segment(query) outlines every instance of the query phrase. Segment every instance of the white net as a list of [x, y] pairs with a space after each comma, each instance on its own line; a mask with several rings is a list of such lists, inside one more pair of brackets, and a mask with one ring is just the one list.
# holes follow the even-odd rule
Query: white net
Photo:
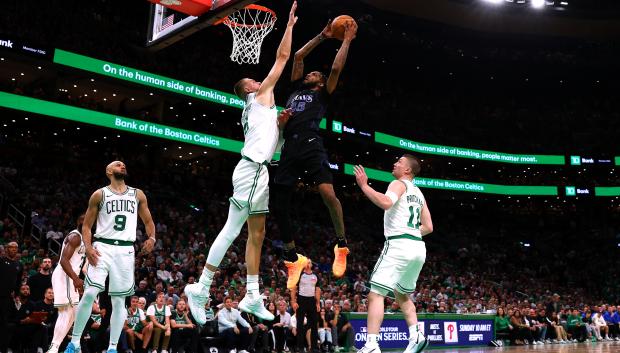
[[257, 64], [259, 61], [261, 47], [263, 40], [266, 36], [272, 30], [277, 18], [273, 12], [266, 8], [254, 5], [251, 5], [239, 10], [228, 16], [223, 22], [231, 31], [233, 36], [233, 45], [232, 52], [230, 56], [231, 60], [241, 64]]

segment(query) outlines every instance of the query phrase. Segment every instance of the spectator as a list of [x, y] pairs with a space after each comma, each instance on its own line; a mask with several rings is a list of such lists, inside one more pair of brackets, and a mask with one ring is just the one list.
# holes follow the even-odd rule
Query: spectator
[[251, 335], [250, 342], [248, 347], [248, 351], [252, 352], [261, 353], [265, 350], [269, 351], [269, 341], [268, 326], [264, 325], [262, 320], [257, 318], [252, 314], [244, 312], [240, 314], [250, 325], [253, 331]]
[[329, 351], [333, 345], [332, 336], [332, 329], [328, 320], [326, 320], [326, 312], [325, 308], [321, 308], [318, 320], [318, 334], [320, 343], [320, 347], [322, 351]]
[[[167, 284], [169, 284], [172, 280], [170, 272], [167, 270], [164, 262], [159, 263], [159, 268], [157, 271], [157, 279]], [[161, 250], [160, 254], [164, 252], [165, 251]]]
[[495, 322], [495, 326], [496, 334], [506, 334], [514, 343], [513, 332], [513, 327], [510, 323], [510, 319], [506, 315], [505, 311], [503, 307], [498, 307], [497, 314], [494, 320]]
[[12, 296], [15, 293], [19, 293], [23, 270], [23, 266], [18, 260], [18, 244], [15, 242], [10, 242], [4, 246], [5, 252], [0, 258], [0, 275], [2, 279], [0, 282], [0, 330], [3, 334], [0, 335], [0, 352], [6, 352], [15, 327], [10, 317], [15, 315], [16, 310]]
[[554, 329], [556, 334], [556, 338], [557, 342], [562, 343], [568, 343], [568, 336], [566, 331], [560, 322], [560, 319], [556, 312], [552, 312], [550, 318], [551, 324]]
[[[218, 319], [218, 328], [220, 335], [224, 340], [225, 351], [232, 352], [237, 350], [241, 353], [248, 353], [244, 350], [249, 346], [249, 335], [251, 335], [253, 331], [251, 326], [246, 320], [242, 318], [238, 310], [234, 308], [231, 297], [226, 297], [224, 300], [224, 308], [218, 311], [217, 315]], [[241, 324], [241, 328], [237, 327]]]
[[620, 322], [620, 316], [616, 310], [616, 306], [610, 305], [603, 313], [603, 317], [606, 323], [609, 328], [609, 334], [611, 338], [617, 341], [620, 340], [619, 336], [620, 336], [619, 324]]
[[515, 333], [515, 343], [518, 345], [526, 344], [534, 342], [530, 328], [526, 323], [524, 319], [521, 314], [520, 310], [515, 309], [510, 322], [516, 332]]
[[37, 273], [29, 277], [28, 284], [31, 289], [31, 300], [36, 301], [40, 301], [44, 299], [44, 296], [46, 289], [52, 287], [51, 279], [52, 275], [51, 271], [52, 263], [50, 258], [44, 258]]
[[291, 324], [291, 317], [290, 313], [286, 311], [287, 305], [285, 301], [281, 299], [278, 302], [278, 310], [274, 320], [273, 329], [275, 339], [276, 353], [283, 353], [284, 347], [290, 336], [290, 332], [289, 328]]
[[162, 350], [161, 353], [168, 353], [168, 348], [171, 336], [171, 332], [170, 321], [171, 311], [164, 301], [164, 292], [157, 293], [156, 301], [149, 306], [146, 313], [153, 325], [152, 345], [153, 351], [152, 353], [156, 353], [161, 345]]
[[20, 305], [17, 314], [17, 320], [18, 324], [16, 328], [16, 335], [21, 347], [27, 347], [29, 352], [37, 352], [37, 350], [47, 346], [47, 328], [42, 324], [47, 318], [47, 313], [43, 314], [39, 308], [39, 303], [30, 300], [30, 290], [28, 285], [24, 284], [20, 288], [18, 300]]
[[582, 321], [582, 317], [579, 313], [578, 309], [574, 308], [572, 313], [568, 315], [567, 321], [568, 331], [571, 335], [573, 342], [582, 342], [586, 340], [587, 334], [587, 330], [584, 323]]
[[170, 284], [167, 288], [167, 292], [164, 297], [167, 304], [169, 299], [172, 299], [172, 307], [175, 308], [176, 308], [176, 304], [177, 304], [180, 298], [176, 293], [176, 288], [171, 285]]
[[187, 352], [196, 352], [198, 349], [198, 330], [192, 320], [190, 319], [185, 300], [179, 299], [176, 305], [175, 309], [172, 313], [170, 321], [172, 329], [171, 350], [176, 353], [184, 353], [187, 349]]
[[140, 306], [138, 297], [135, 295], [131, 297], [130, 306], [127, 310], [127, 318], [125, 328], [124, 328], [129, 346], [132, 351], [136, 351], [136, 338], [142, 343], [142, 349], [146, 352], [152, 333], [153, 327], [153, 323], [146, 320], [146, 316], [143, 309]]
[[352, 343], [353, 329], [345, 314], [341, 312], [341, 306], [337, 302], [334, 306], [333, 320], [332, 318], [331, 325], [335, 328], [335, 332], [337, 332], [335, 342], [336, 340], [336, 349], [339, 349], [339, 347], [351, 347]]
[[609, 336], [609, 328], [606, 323], [600, 312], [595, 312], [592, 316], [592, 323], [594, 331], [596, 332], [596, 336], [597, 340], [601, 341], [604, 339], [608, 341], [612, 340]]

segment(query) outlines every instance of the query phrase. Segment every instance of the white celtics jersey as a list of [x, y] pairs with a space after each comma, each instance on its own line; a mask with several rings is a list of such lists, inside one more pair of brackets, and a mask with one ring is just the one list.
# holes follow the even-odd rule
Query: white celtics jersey
[[266, 107], [255, 101], [256, 93], [250, 93], [247, 98], [245, 107], [243, 111], [241, 121], [245, 137], [244, 146], [241, 151], [242, 155], [258, 163], [269, 162], [273, 156], [278, 142], [279, 132], [277, 124], [277, 110], [275, 106], [270, 107]]
[[138, 207], [137, 189], [127, 186], [126, 192], [119, 194], [114, 192], [108, 187], [102, 188], [102, 201], [99, 206], [95, 238], [99, 238], [110, 239], [135, 242], [136, 238]]
[[[67, 237], [72, 234], [77, 234], [80, 238], [80, 245], [74, 252], [69, 261], [70, 265], [74, 272], [79, 276], [81, 271], [81, 267], [85, 258], [85, 248], [80, 231], [77, 229], [71, 231]], [[63, 243], [59, 257], [61, 260], [63, 254], [65, 242], [63, 240]], [[65, 272], [59, 264], [55, 270], [56, 271], [60, 271]]]
[[399, 180], [406, 185], [406, 190], [391, 208], [385, 211], [384, 218], [384, 233], [386, 237], [407, 234], [413, 235], [417, 237], [421, 237], [420, 227], [421, 214], [425, 200], [423, 195], [419, 188], [413, 184], [410, 180]]

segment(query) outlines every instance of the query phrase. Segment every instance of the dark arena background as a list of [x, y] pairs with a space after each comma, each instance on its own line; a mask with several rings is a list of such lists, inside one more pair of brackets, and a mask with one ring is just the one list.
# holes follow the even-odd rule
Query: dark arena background
[[[320, 127], [336, 194], [342, 206], [349, 251], [345, 276], [333, 276], [335, 232], [327, 206], [307, 169], [302, 172], [288, 206], [297, 252], [307, 256], [318, 282], [319, 337], [299, 331], [290, 318], [295, 312], [283, 256], [284, 243], [274, 210], [279, 190], [270, 179], [270, 202], [260, 263], [259, 281], [264, 305], [277, 316], [272, 322], [243, 313], [229, 332], [223, 322], [246, 295], [246, 225], [225, 254], [208, 290], [207, 324], [198, 326], [186, 303], [185, 286], [199, 282], [211, 245], [227, 220], [233, 188], [232, 177], [245, 137], [241, 121], [244, 100], [234, 95], [233, 85], [246, 76], [261, 81], [270, 71], [287, 24], [291, 0], [258, 0], [257, 4], [273, 11], [278, 19], [262, 43], [258, 64], [231, 62], [232, 30], [217, 22], [257, 0], [107, 1], [63, 1], [5, 0], [0, 17], [0, 352], [63, 352], [73, 337], [70, 321], [58, 347], [51, 345], [60, 315], [53, 298], [64, 295], [52, 286], [52, 271], [62, 271], [60, 252], [94, 191], [109, 184], [105, 167], [116, 159], [126, 164], [126, 183], [145, 192], [155, 228], [154, 250], [141, 251], [150, 235], [140, 219], [136, 229], [134, 283], [138, 306], [160, 310], [160, 293], [174, 320], [158, 332], [146, 314], [147, 331], [133, 327], [128, 317], [115, 350], [109, 347], [112, 305], [106, 289], [97, 297], [81, 337], [81, 352], [174, 352], [233, 353], [372, 352], [365, 347], [371, 275], [384, 250], [383, 210], [373, 204], [357, 185], [353, 165], [364, 166], [372, 189], [385, 194], [394, 164], [405, 152], [421, 159], [421, 173], [414, 177], [432, 215], [432, 233], [424, 236], [426, 259], [410, 297], [430, 352], [620, 352], [620, 18], [620, 2], [613, 0], [298, 0], [290, 57], [275, 88], [275, 103], [281, 111], [293, 89], [290, 78], [295, 52], [324, 29], [329, 20], [346, 13], [359, 26]], [[411, 332], [392, 290], [384, 297], [384, 318], [378, 339], [380, 350], [419, 353], [420, 349], [406, 350]], [[305, 73], [316, 70], [328, 75], [342, 42], [328, 37], [305, 58]], [[248, 19], [233, 30], [261, 31], [270, 23], [253, 26]], [[278, 169], [279, 151], [267, 168], [272, 180]], [[79, 277], [92, 286], [86, 273], [85, 264]], [[130, 315], [136, 306], [126, 297]]]

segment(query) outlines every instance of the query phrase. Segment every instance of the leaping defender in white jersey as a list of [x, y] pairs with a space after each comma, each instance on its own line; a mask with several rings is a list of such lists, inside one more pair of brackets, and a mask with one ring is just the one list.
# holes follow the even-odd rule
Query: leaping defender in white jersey
[[381, 353], [378, 343], [378, 337], [384, 311], [384, 299], [388, 292], [392, 291], [401, 308], [409, 329], [409, 344], [403, 353], [420, 353], [427, 347], [428, 343], [423, 333], [419, 330], [415, 306], [408, 295], [414, 292], [417, 280], [426, 258], [426, 248], [422, 237], [433, 231], [431, 215], [422, 192], [413, 183], [414, 177], [418, 175], [421, 169], [421, 164], [419, 158], [405, 153], [393, 166], [392, 174], [397, 180], [391, 182], [385, 195], [376, 191], [368, 185], [368, 178], [362, 166], [354, 166], [356, 180], [363, 193], [376, 205], [385, 210], [384, 219], [384, 233], [386, 240], [382, 253], [375, 266], [370, 279], [371, 289], [368, 298], [367, 338], [365, 345], [357, 353]]
[[265, 223], [269, 196], [267, 163], [271, 161], [278, 143], [280, 131], [290, 116], [290, 111], [286, 111], [278, 117], [273, 90], [290, 56], [292, 37], [292, 30], [297, 20], [295, 13], [297, 3], [293, 1], [284, 35], [276, 52], [276, 60], [267, 77], [261, 83], [249, 78], [240, 79], [234, 87], [236, 95], [246, 101], [241, 120], [245, 137], [244, 146], [241, 152], [241, 159], [233, 173], [233, 195], [230, 199], [229, 213], [226, 223], [209, 250], [205, 267], [198, 283], [187, 285], [185, 290], [192, 315], [199, 325], [203, 325], [206, 321], [205, 309], [213, 276], [229, 247], [239, 234], [246, 220], [248, 225], [248, 238], [246, 246], [247, 278], [247, 294], [239, 304], [239, 309], [251, 313], [264, 320], [273, 320], [274, 316], [265, 308], [259, 290], [258, 276], [262, 243], [265, 235]]
[[[109, 185], [94, 192], [90, 198], [82, 229], [82, 236], [89, 265], [86, 276], [86, 288], [78, 307], [71, 341], [64, 353], [80, 352], [80, 340], [85, 326], [90, 316], [93, 303], [98, 294], [105, 288], [105, 279], [109, 276], [109, 293], [112, 304], [112, 312], [110, 320], [110, 339], [107, 353], [117, 353], [117, 344], [126, 318], [125, 297], [134, 294], [134, 276], [135, 252], [134, 243], [136, 239], [137, 217], [142, 218], [148, 238], [142, 248], [143, 252], [151, 252], [155, 243], [155, 226], [148, 207], [146, 196], [141, 190], [127, 186], [124, 180], [127, 175], [125, 163], [115, 160], [106, 167], [106, 175], [110, 181]], [[91, 240], [91, 230], [96, 218], [97, 224], [96, 231]]]
[[84, 213], [78, 217], [77, 224], [77, 228], [69, 233], [64, 239], [60, 254], [60, 266], [55, 267], [52, 277], [52, 285], [54, 293], [54, 305], [58, 310], [58, 317], [55, 324], [53, 338], [47, 353], [57, 353], [60, 345], [66, 336], [74, 321], [76, 308], [79, 301], [79, 297], [83, 290], [83, 280], [78, 278], [85, 260], [85, 248], [82, 239], [81, 230], [84, 220]]

